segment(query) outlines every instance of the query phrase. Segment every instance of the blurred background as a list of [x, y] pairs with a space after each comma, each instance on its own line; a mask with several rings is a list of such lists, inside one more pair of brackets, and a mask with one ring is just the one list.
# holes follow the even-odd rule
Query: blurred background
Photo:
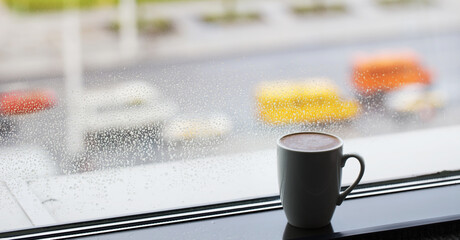
[[66, 174], [171, 161], [179, 161], [238, 152], [247, 152], [274, 148], [277, 137], [292, 131], [327, 131], [345, 138], [351, 138], [457, 124], [460, 120], [460, 2], [456, 0], [238, 0], [96, 0], [0, 0], [0, 158], [2, 171], [14, 175], [37, 176], [53, 174]]

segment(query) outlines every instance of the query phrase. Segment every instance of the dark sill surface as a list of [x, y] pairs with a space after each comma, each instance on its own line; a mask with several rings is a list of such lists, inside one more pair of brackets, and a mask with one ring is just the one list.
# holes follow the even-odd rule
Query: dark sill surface
[[382, 239], [378, 236], [392, 236], [391, 233], [406, 229], [410, 229], [415, 232], [419, 232], [424, 228], [434, 227], [439, 229], [439, 224], [445, 225], [447, 229], [432, 234], [446, 234], [460, 240], [460, 184], [417, 190], [367, 197], [346, 200], [342, 205], [337, 208], [330, 225], [322, 229], [314, 230], [303, 230], [288, 225], [282, 209], [270, 210], [266, 211], [187, 222], [140, 229], [123, 231], [86, 237], [80, 239], [213, 239], [326, 239], [359, 236], [365, 239], [377, 233], [377, 238]]

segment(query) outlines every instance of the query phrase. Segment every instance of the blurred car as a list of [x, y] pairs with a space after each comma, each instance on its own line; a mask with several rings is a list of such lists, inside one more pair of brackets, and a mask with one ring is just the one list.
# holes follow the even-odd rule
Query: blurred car
[[173, 141], [185, 141], [194, 139], [205, 140], [210, 140], [221, 137], [225, 135], [229, 134], [232, 128], [232, 123], [229, 117], [223, 114], [212, 114], [212, 115], [196, 117], [183, 117], [171, 120], [165, 127], [164, 132], [164, 136], [166, 140]]
[[399, 52], [393, 53], [389, 52], [385, 53], [357, 57], [353, 65], [353, 71], [352, 84], [360, 95], [372, 95], [379, 92], [385, 92], [392, 91], [407, 85], [416, 83], [428, 85], [431, 84], [432, 80], [431, 73], [421, 65], [419, 56], [412, 52]]
[[128, 82], [124, 82], [98, 89], [87, 90], [84, 94], [84, 114], [85, 128], [87, 132], [97, 132], [104, 131], [123, 130], [161, 124], [172, 116], [177, 110], [177, 106], [173, 103], [165, 99], [156, 88], [147, 82], [139, 81], [132, 81]]
[[432, 90], [426, 86], [421, 84], [411, 84], [399, 89], [392, 92], [387, 95], [385, 101], [387, 108], [397, 113], [404, 115], [418, 115], [425, 119], [433, 117], [436, 111], [444, 107], [446, 99], [445, 95], [438, 91]]
[[22, 86], [18, 89], [2, 92], [0, 94], [0, 140], [7, 138], [11, 135], [11, 133], [15, 128], [17, 124], [14, 120], [14, 116], [30, 114], [54, 107], [57, 103], [56, 96], [55, 92], [50, 89], [37, 89], [27, 90], [22, 88]]
[[262, 82], [256, 88], [256, 98], [258, 115], [263, 122], [274, 125], [316, 122], [329, 122], [346, 120], [351, 119], [359, 113], [360, 109], [359, 102], [352, 100], [346, 100], [340, 96], [338, 87], [327, 79], [313, 79], [304, 81], [290, 81]]
[[27, 114], [37, 112], [43, 110], [48, 109], [55, 106], [57, 101], [56, 100], [55, 92], [49, 89], [37, 89], [33, 90], [17, 90], [5, 92], [0, 93], [0, 114], [5, 115], [14, 115]]

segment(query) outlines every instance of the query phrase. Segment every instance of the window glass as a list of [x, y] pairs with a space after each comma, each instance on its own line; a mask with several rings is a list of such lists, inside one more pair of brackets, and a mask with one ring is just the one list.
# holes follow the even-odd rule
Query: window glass
[[[0, 207], [3, 217], [14, 211], [17, 217], [11, 221], [0, 218], [0, 231], [152, 211], [253, 197], [276, 192], [276, 177], [264, 174], [274, 168], [276, 140], [284, 134], [296, 131], [326, 131], [342, 137], [357, 151], [364, 145], [353, 140], [386, 135], [397, 142], [401, 133], [454, 126], [460, 123], [459, 104], [460, 78], [460, 4], [455, 0], [288, 1], [228, 0], [223, 1], [107, 0], [90, 1], [36, 0], [0, 0], [0, 187], [2, 202], [9, 203]], [[453, 144], [447, 137], [430, 140], [434, 150]], [[394, 172], [412, 174], [407, 166], [412, 160], [408, 160]], [[378, 151], [369, 146], [364, 150], [371, 156]], [[459, 165], [438, 165], [445, 170]], [[409, 147], [398, 152], [414, 153]], [[377, 180], [381, 175], [371, 172]], [[250, 184], [250, 179], [260, 179]]]

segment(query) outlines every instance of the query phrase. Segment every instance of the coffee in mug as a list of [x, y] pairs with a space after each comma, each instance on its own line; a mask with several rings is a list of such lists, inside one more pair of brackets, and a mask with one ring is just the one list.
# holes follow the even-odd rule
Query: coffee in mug
[[[280, 192], [280, 196], [284, 211], [289, 223], [294, 226], [304, 228], [317, 228], [325, 226], [329, 224], [335, 210], [336, 205], [340, 205], [345, 198], [360, 181], [364, 172], [364, 161], [358, 154], [342, 154], [343, 142], [339, 137], [329, 134], [317, 132], [300, 132], [291, 134], [281, 137], [278, 141], [277, 153], [278, 169], [278, 180]], [[340, 193], [342, 170], [348, 158], [356, 158], [359, 162], [361, 167], [359, 175], [353, 184], [347, 188], [344, 192]]]
[[302, 133], [287, 135], [280, 139], [280, 144], [287, 148], [295, 150], [304, 151], [320, 151], [338, 147], [342, 144], [341, 140], [335, 137], [329, 135], [317, 133], [307, 132], [309, 133]]

